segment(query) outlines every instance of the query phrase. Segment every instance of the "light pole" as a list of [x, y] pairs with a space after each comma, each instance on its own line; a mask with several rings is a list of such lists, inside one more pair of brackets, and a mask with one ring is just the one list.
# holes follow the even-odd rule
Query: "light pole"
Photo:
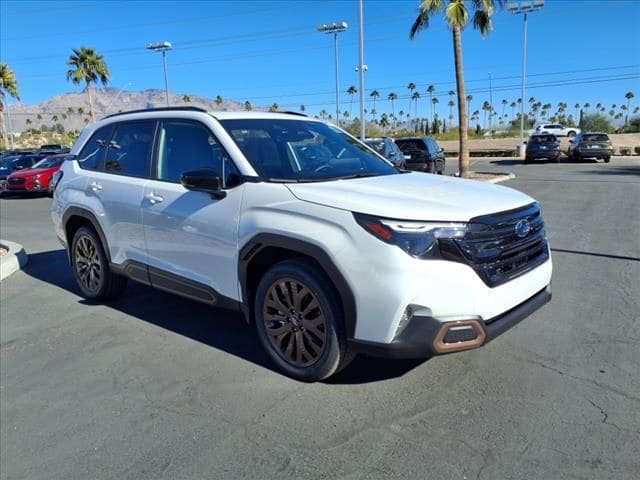
[[162, 52], [164, 73], [166, 105], [169, 106], [169, 102], [168, 79], [167, 73], [166, 52], [172, 49], [172, 44], [166, 40], [165, 42], [147, 45], [146, 49], [153, 51], [158, 51]]
[[490, 71], [488, 75], [489, 81], [489, 91], [490, 95], [489, 106], [489, 138], [492, 139], [492, 114], [493, 110], [492, 93], [492, 81], [491, 74]]
[[544, 5], [544, 0], [534, 0], [532, 1], [526, 1], [510, 3], [506, 5], [507, 10], [514, 14], [523, 14], [523, 42], [522, 65], [521, 95], [520, 114], [520, 140], [518, 148], [518, 155], [521, 156], [524, 150], [524, 111], [525, 93], [526, 71], [526, 53], [527, 31], [527, 17], [529, 12], [533, 12], [541, 9]]
[[363, 38], [363, 0], [359, 0], [358, 5], [359, 40], [359, 61], [358, 68], [360, 93], [359, 91], [360, 109], [360, 137], [361, 141], [364, 141], [366, 137], [366, 120], [364, 116], [364, 74], [366, 69], [366, 65], [364, 65]]
[[346, 31], [348, 24], [344, 21], [336, 22], [329, 24], [323, 24], [318, 26], [317, 29], [320, 32], [334, 35], [335, 64], [336, 93], [336, 122], [339, 127], [340, 110], [339, 103], [339, 74], [338, 51], [338, 33]]

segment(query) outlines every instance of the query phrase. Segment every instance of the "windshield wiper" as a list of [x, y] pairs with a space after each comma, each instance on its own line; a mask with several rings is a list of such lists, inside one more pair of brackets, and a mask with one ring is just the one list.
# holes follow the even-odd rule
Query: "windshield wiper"
[[368, 173], [357, 173], [333, 178], [332, 180], [340, 180], [351, 179], [360, 178], [371, 177], [380, 176], [383, 174], [370, 172]]

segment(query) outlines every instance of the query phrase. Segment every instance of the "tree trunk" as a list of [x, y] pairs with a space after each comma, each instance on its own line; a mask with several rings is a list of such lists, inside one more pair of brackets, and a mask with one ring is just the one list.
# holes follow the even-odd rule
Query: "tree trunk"
[[1, 98], [0, 99], [0, 130], [1, 134], [2, 142], [6, 149], [10, 147], [9, 142], [8, 133], [5, 124], [4, 117], [5, 95], [0, 91]]
[[92, 123], [96, 122], [95, 121], [95, 117], [92, 103], [92, 99], [90, 91], [90, 85], [87, 81], [86, 84], [86, 89], [88, 98], [90, 114]]
[[467, 117], [463, 65], [461, 31], [459, 26], [453, 26], [453, 35], [454, 53], [458, 103], [459, 125], [459, 173], [461, 177], [468, 177], [469, 173], [468, 131], [466, 127], [468, 121]]

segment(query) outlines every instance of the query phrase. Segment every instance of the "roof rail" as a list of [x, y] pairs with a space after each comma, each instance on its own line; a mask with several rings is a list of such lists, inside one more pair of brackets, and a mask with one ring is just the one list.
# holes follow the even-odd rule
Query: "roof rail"
[[300, 116], [307, 117], [307, 115], [303, 113], [294, 111], [278, 111], [275, 113], [280, 113], [294, 115]]
[[199, 107], [191, 106], [175, 106], [173, 107], [161, 107], [142, 109], [133, 110], [115, 113], [106, 116], [102, 118], [104, 119], [111, 118], [116, 116], [135, 113], [153, 112], [164, 111], [193, 111], [207, 113], [209, 112], [207, 110]]

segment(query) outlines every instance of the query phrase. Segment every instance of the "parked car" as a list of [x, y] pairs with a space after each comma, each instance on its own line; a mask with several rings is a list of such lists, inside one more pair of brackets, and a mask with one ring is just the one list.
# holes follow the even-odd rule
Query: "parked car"
[[579, 134], [581, 130], [578, 128], [570, 127], [566, 127], [560, 124], [545, 123], [547, 124], [541, 124], [536, 127], [535, 133], [551, 133], [557, 136], [564, 136], [572, 138]]
[[45, 144], [40, 147], [40, 152], [46, 152], [52, 154], [62, 154], [69, 153], [70, 149], [68, 146], [59, 144]]
[[93, 300], [112, 298], [122, 293], [129, 279], [215, 306], [236, 309], [255, 325], [257, 335], [269, 358], [286, 374], [307, 382], [327, 378], [348, 364], [357, 352], [400, 358], [419, 358], [477, 348], [498, 336], [549, 301], [552, 264], [540, 206], [530, 196], [510, 188], [451, 177], [445, 178], [397, 169], [341, 129], [315, 119], [285, 113], [230, 111], [213, 113], [187, 106], [115, 114], [85, 128], [73, 148], [74, 160], [66, 161], [55, 175], [55, 191], [51, 209], [55, 232], [68, 250], [71, 268], [82, 295]]
[[429, 137], [412, 137], [410, 138], [404, 138], [396, 139], [395, 142], [404, 154], [410, 156], [406, 161], [406, 169], [432, 173], [443, 174], [446, 161], [444, 151], [435, 140]]
[[404, 154], [391, 138], [385, 137], [381, 138], [368, 138], [363, 142], [366, 144], [378, 153], [393, 163], [396, 167], [405, 168], [406, 162], [405, 156]]
[[13, 172], [29, 168], [43, 158], [36, 154], [30, 154], [28, 155], [11, 156], [0, 158], [0, 193], [6, 190], [7, 179]]
[[578, 161], [587, 158], [603, 159], [605, 163], [609, 163], [613, 152], [613, 146], [608, 134], [601, 132], [588, 132], [579, 134], [575, 139], [570, 141], [568, 154], [569, 160]]
[[529, 137], [527, 144], [525, 155], [525, 163], [529, 163], [535, 159], [547, 159], [558, 163], [560, 156], [560, 143], [555, 135], [547, 133], [537, 133]]
[[54, 173], [58, 171], [64, 161], [73, 157], [68, 154], [59, 154], [44, 158], [29, 168], [16, 171], [7, 177], [5, 193], [50, 193], [49, 187], [51, 179]]

